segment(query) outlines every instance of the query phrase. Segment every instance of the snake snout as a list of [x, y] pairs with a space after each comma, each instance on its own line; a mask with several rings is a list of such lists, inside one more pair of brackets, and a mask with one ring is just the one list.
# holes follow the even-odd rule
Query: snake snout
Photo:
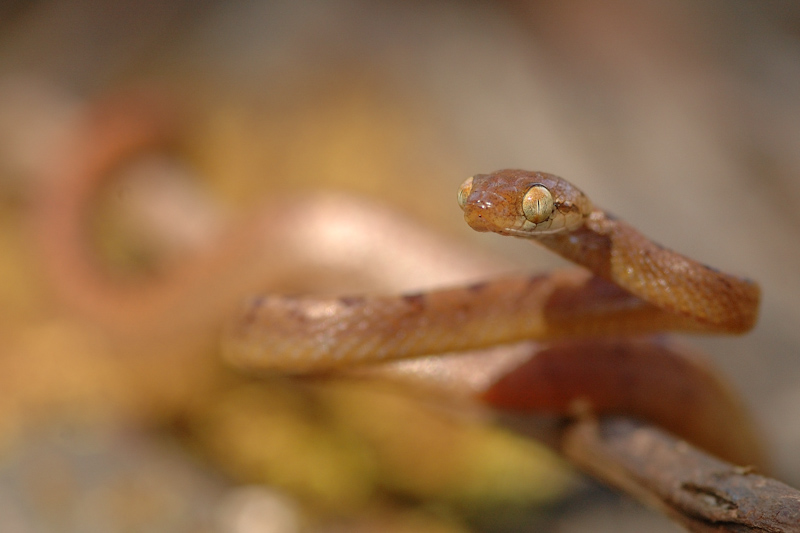
[[486, 220], [482, 217], [480, 213], [474, 214], [469, 213], [465, 211], [465, 220], [473, 230], [481, 232], [487, 232], [492, 231], [488, 225]]
[[491, 192], [486, 191], [476, 196], [473, 192], [464, 208], [464, 216], [465, 220], [473, 230], [483, 232], [496, 232], [502, 228], [504, 224], [507, 224], [508, 219], [514, 219], [510, 214], [502, 196]]

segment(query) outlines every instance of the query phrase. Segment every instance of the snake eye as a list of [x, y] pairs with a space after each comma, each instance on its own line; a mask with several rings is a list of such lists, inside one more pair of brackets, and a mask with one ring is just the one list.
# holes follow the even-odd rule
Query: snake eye
[[543, 184], [535, 184], [526, 192], [523, 198], [522, 203], [523, 214], [528, 221], [537, 224], [547, 220], [553, 212], [554, 208], [554, 201], [551, 193]]
[[466, 203], [467, 199], [471, 192], [473, 183], [473, 177], [470, 177], [463, 182], [459, 188], [457, 198], [458, 203], [462, 210], [465, 208]]

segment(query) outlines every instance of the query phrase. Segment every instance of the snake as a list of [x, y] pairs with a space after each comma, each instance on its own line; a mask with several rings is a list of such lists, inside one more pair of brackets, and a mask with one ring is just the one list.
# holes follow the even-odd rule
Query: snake
[[[565, 179], [546, 173], [512, 169], [475, 175], [458, 187], [457, 203], [471, 229], [532, 241], [575, 263], [574, 267], [545, 273], [509, 275], [462, 286], [403, 293], [327, 296], [277, 293], [286, 273], [302, 278], [313, 274], [323, 284], [325, 270], [367, 269], [371, 275], [399, 278], [437, 263], [464, 278], [488, 270], [474, 254], [429, 237], [431, 233], [345, 196], [301, 197], [301, 201], [269, 204], [211, 246], [203, 247], [181, 266], [155, 279], [125, 282], [110, 274], [94, 252], [87, 227], [100, 188], [114, 171], [141, 152], [174, 148], [179, 131], [174, 107], [157, 94], [132, 92], [93, 104], [49, 169], [31, 217], [49, 281], [73, 317], [82, 317], [107, 332], [119, 347], [131, 346], [120, 360], [176, 351], [176, 342], [218, 336], [222, 359], [246, 374], [319, 374], [357, 375], [359, 370], [430, 381], [447, 395], [477, 397], [493, 407], [569, 415], [577, 399], [588, 402], [593, 413], [627, 413], [655, 422], [739, 464], [763, 464], [758, 435], [739, 399], [714, 368], [685, 349], [649, 336], [666, 332], [741, 334], [751, 329], [757, 321], [760, 291], [755, 281], [722, 272], [655, 243], [628, 224], [594, 205], [581, 190]], [[265, 277], [274, 279], [270, 292], [240, 299]], [[141, 362], [156, 375], [163, 356]], [[172, 383], [158, 396], [170, 396]]]
[[588, 196], [569, 181], [551, 174], [512, 169], [467, 178], [458, 191], [458, 203], [470, 228], [534, 241], [584, 268], [557, 271], [542, 275], [509, 277], [462, 287], [398, 295], [373, 295], [324, 298], [269, 294], [249, 299], [227, 329], [223, 343], [224, 357], [234, 365], [251, 369], [299, 373], [329, 370], [350, 365], [441, 353], [466, 351], [526, 340], [550, 340], [616, 336], [673, 331], [738, 334], [751, 330], [757, 319], [760, 291], [756, 282], [720, 271], [657, 244], [620, 219], [593, 205]]

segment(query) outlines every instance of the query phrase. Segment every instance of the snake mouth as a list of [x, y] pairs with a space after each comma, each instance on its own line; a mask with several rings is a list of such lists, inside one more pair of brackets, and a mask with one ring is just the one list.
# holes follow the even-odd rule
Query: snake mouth
[[534, 237], [528, 232], [519, 229], [513, 228], [505, 228], [497, 232], [498, 233], [503, 235], [529, 239]]
[[[567, 232], [569, 229], [565, 227], [549, 228], [544, 228], [545, 224], [535, 224], [525, 221], [518, 227], [508, 227], [496, 232], [499, 234], [521, 238], [530, 239], [535, 239], [540, 236], [546, 235], [550, 235]], [[535, 226], [542, 226], [538, 228]]]

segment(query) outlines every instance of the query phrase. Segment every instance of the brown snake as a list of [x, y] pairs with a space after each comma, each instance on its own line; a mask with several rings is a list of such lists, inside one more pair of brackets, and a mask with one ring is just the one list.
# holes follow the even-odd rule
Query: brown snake
[[591, 270], [570, 270], [532, 277], [511, 278], [459, 288], [398, 296], [345, 297], [326, 299], [270, 295], [252, 299], [229, 329], [223, 345], [226, 358], [238, 366], [294, 372], [322, 370], [349, 364], [481, 348], [528, 339], [540, 340], [649, 333], [668, 330], [741, 333], [750, 329], [756, 321], [760, 290], [755, 283], [716, 270], [657, 245], [625, 223], [592, 206], [587, 197], [568, 181], [548, 174], [518, 170], [507, 170], [472, 177], [461, 186], [458, 199], [466, 220], [473, 229], [535, 240], [566, 258]]
[[[237, 367], [259, 371], [306, 373], [401, 358], [478, 349], [527, 340], [557, 341], [532, 358], [529, 352], [510, 367], [495, 364], [505, 356], [436, 358], [452, 376], [457, 365], [471, 376], [492, 376], [469, 391], [497, 406], [568, 414], [575, 399], [588, 399], [594, 412], [622, 412], [653, 420], [739, 463], [759, 462], [759, 443], [739, 402], [712, 368], [674, 346], [622, 337], [668, 331], [743, 333], [755, 325], [760, 291], [754, 282], [725, 274], [655, 244], [628, 225], [593, 206], [583, 193], [561, 178], [542, 173], [506, 170], [468, 179], [458, 192], [466, 221], [475, 229], [534, 240], [583, 267], [533, 276], [509, 277], [459, 288], [388, 296], [300, 297], [275, 294], [252, 297], [229, 322], [222, 340], [224, 358]], [[165, 336], [192, 337], [198, 331], [212, 331], [264, 273], [295, 270], [302, 261], [326, 265], [320, 249], [307, 244], [340, 220], [381, 229], [369, 241], [371, 247], [389, 239], [389, 248], [433, 255], [439, 253], [431, 243], [398, 229], [397, 221], [340, 197], [263, 210], [214, 248], [198, 254], [190, 264], [157, 282], [126, 284], [110, 277], [92, 252], [85, 226], [100, 184], [121, 162], [143, 151], [173, 146], [176, 136], [175, 122], [160, 102], [134, 95], [95, 107], [73, 137], [62, 158], [57, 158], [33, 219], [51, 281], [64, 302], [110, 332], [122, 333], [120, 345], [134, 339], [153, 339], [161, 345]], [[387, 271], [405, 258], [395, 253], [388, 262], [367, 265]], [[253, 251], [264, 243], [281, 253], [256, 256]]]

